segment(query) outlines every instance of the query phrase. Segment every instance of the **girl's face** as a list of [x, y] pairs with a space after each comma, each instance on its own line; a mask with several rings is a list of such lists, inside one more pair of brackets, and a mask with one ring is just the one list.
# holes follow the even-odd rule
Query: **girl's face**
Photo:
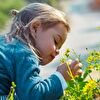
[[43, 30], [43, 28], [41, 26], [37, 28], [37, 30], [35, 36], [35, 47], [39, 52], [39, 56], [42, 58], [40, 64], [43, 65], [47, 64], [53, 60], [59, 53], [59, 50], [64, 42], [66, 38], [67, 34], [66, 31], [67, 33], [66, 27], [61, 23], [58, 24], [52, 27], [47, 29], [48, 30]]

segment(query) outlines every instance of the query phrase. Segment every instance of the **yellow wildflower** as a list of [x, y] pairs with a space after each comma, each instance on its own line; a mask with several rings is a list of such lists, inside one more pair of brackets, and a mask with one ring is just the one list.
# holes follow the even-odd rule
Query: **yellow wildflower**
[[66, 57], [69, 57], [70, 49], [69, 48], [67, 49], [66, 50], [64, 54]]
[[85, 85], [83, 89], [83, 93], [86, 94], [90, 91], [91, 91], [97, 87], [96, 81], [94, 80], [89, 80], [87, 84]]
[[92, 62], [94, 58], [93, 56], [89, 56], [87, 59], [88, 62]]
[[95, 67], [91, 65], [87, 67], [89, 68], [87, 69], [91, 70]]
[[66, 61], [66, 57], [65, 59], [64, 57], [60, 59], [60, 62], [63, 63]]

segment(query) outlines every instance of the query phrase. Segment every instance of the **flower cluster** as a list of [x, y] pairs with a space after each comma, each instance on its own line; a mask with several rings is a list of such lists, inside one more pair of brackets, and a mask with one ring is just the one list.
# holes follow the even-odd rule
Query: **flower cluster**
[[93, 50], [95, 51], [89, 52], [89, 55], [86, 60], [89, 65], [95, 69], [100, 71], [100, 51], [99, 51]]
[[[62, 63], [67, 61], [69, 59], [75, 60], [76, 57], [83, 65], [84, 69], [84, 74], [83, 72], [82, 76], [73, 77], [71, 81], [67, 81], [68, 86], [66, 90], [64, 92], [64, 96], [60, 99], [63, 100], [76, 100], [77, 97], [77, 100], [93, 100], [93, 98], [100, 97], [100, 79], [96, 80], [93, 79], [90, 74], [93, 70], [96, 70], [100, 72], [100, 51], [95, 51], [97, 50], [90, 51], [86, 48], [87, 53], [88, 51], [88, 56], [85, 58], [83, 59], [82, 60], [81, 55], [77, 55], [77, 54], [73, 49], [72, 51], [69, 49], [68, 48], [64, 54], [63, 58], [61, 60]], [[91, 77], [90, 78], [89, 80], [86, 80], [87, 76]], [[71, 70], [69, 73], [70, 73], [69, 76], [70, 74], [72, 78]], [[66, 66], [69, 68], [71, 67]]]
[[90, 90], [92, 93], [93, 89], [95, 89], [97, 86], [97, 84], [95, 80], [90, 79], [83, 88], [83, 90], [82, 90], [85, 96]]

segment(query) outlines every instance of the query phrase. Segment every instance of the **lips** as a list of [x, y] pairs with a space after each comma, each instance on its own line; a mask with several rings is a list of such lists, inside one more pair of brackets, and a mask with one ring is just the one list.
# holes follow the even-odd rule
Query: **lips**
[[51, 62], [55, 57], [54, 55], [51, 55], [51, 60], [52, 58]]

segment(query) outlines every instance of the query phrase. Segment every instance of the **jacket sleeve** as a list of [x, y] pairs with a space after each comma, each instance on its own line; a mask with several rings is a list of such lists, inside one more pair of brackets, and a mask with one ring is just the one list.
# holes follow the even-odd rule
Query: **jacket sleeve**
[[32, 54], [28, 52], [24, 52], [23, 50], [19, 52], [16, 52], [15, 57], [16, 64], [15, 67], [16, 72], [15, 70], [16, 81], [15, 79], [16, 87], [16, 92], [18, 96], [19, 99], [22, 100], [34, 100], [32, 99], [37, 100], [58, 100], [59, 97], [63, 95], [63, 91], [61, 83], [59, 79], [56, 75], [52, 74], [49, 78], [43, 80], [39, 75], [40, 70], [39, 67], [38, 62], [39, 62], [37, 58]]

